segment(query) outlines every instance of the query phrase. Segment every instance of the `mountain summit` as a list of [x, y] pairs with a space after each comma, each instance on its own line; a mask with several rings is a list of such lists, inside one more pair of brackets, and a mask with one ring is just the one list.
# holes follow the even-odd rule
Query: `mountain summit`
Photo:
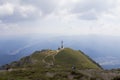
[[28, 56], [25, 57], [20, 59], [19, 61], [11, 63], [9, 66], [11, 68], [18, 67], [33, 66], [39, 66], [48, 68], [57, 67], [58, 67], [58, 66], [62, 68], [62, 67], [65, 68], [70, 68], [74, 65], [76, 68], [81, 69], [101, 69], [101, 68], [97, 63], [87, 56], [85, 54], [79, 50], [79, 51], [68, 48], [62, 48], [64, 49], [54, 50], [50, 50], [48, 49], [34, 52], [32, 55]]
[[0, 80], [116, 80], [116, 78], [119, 80], [120, 73], [119, 75], [118, 72], [119, 71], [106, 71], [101, 68], [98, 64], [89, 57], [82, 52], [83, 51], [78, 50], [74, 50], [70, 48], [66, 48], [62, 47], [57, 50], [53, 50], [47, 49], [39, 51], [34, 52], [32, 55], [28, 56], [22, 58], [18, 61], [13, 62], [9, 64], [5, 65], [2, 66], [0, 72]]

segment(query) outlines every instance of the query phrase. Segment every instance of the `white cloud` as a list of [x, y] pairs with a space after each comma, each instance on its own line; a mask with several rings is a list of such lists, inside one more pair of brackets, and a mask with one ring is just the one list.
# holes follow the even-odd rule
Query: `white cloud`
[[[30, 17], [37, 14], [34, 13], [38, 13], [39, 14], [39, 12], [37, 10], [37, 8], [31, 5], [18, 5], [16, 6], [17, 8], [16, 9], [18, 10], [16, 10], [21, 16], [27, 18], [25, 17]], [[39, 15], [37, 16], [39, 17]]]
[[[24, 33], [39, 33], [37, 34], [46, 33], [50, 33], [54, 34], [57, 33], [61, 35], [79, 35], [84, 34], [88, 35], [92, 34], [101, 35], [105, 35], [120, 36], [120, 27], [119, 29], [120, 23], [119, 24], [120, 19], [120, 15], [119, 17], [120, 12], [119, 7], [120, 9], [120, 1], [118, 0], [58, 0], [60, 1], [52, 0], [16, 0], [15, 2], [10, 0], [2, 0], [1, 3], [2, 1], [0, 8], [0, 19], [1, 23], [0, 24], [5, 24], [9, 27], [9, 25], [7, 25], [9, 23], [14, 25], [15, 24], [22, 25], [22, 28], [21, 26], [17, 26], [20, 28], [21, 32], [22, 35], [23, 33], [22, 31], [26, 31]], [[15, 26], [14, 29], [18, 30]], [[28, 29], [31, 31], [27, 31]], [[6, 33], [2, 31], [2, 32], [6, 34]], [[7, 32], [9, 35], [9, 31]], [[52, 31], [50, 30], [51, 28], [52, 30]], [[27, 27], [30, 26], [32, 27]], [[8, 29], [11, 30], [10, 28]]]
[[0, 7], [0, 18], [2, 22], [6, 23], [11, 22], [9, 23], [14, 23], [23, 21], [28, 20], [28, 21], [32, 19], [36, 19], [40, 17], [42, 15], [42, 11], [36, 7], [30, 4], [21, 4], [18, 0], [15, 2], [11, 2], [8, 0], [8, 3], [6, 0], [5, 2], [3, 1], [2, 5]]
[[79, 19], [88, 20], [97, 20], [98, 19], [98, 15], [97, 15], [96, 11], [93, 10], [95, 9], [88, 11], [89, 12], [82, 13], [79, 17]]
[[0, 6], [0, 18], [2, 15], [2, 17], [10, 15], [13, 15], [14, 11], [14, 5], [13, 5], [9, 3], [6, 3]]

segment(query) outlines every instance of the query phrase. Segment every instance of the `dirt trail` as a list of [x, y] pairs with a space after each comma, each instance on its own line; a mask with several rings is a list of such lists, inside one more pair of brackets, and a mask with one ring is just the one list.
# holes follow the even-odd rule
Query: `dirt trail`
[[59, 52], [61, 50], [56, 50], [56, 52], [53, 56], [53, 61], [55, 61], [55, 57]]
[[[49, 51], [46, 56], [42, 59], [42, 62], [48, 65], [54, 65], [55, 57], [58, 53], [60, 51], [58, 50], [54, 51]], [[47, 62], [46, 59], [47, 57], [51, 56], [52, 56], [53, 60], [50, 61], [52, 62]]]

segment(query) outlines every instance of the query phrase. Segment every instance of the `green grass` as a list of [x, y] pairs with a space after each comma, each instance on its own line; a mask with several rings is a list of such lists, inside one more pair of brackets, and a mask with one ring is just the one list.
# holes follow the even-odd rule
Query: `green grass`
[[[38, 51], [29, 56], [23, 58], [18, 62], [23, 63], [22, 66], [27, 66], [32, 64], [33, 65], [37, 65], [35, 66], [40, 65], [38, 66], [42, 65], [41, 66], [45, 65], [45, 63], [43, 63], [43, 59], [47, 62], [49, 63], [54, 62], [56, 66], [57, 65], [65, 67], [72, 67], [72, 65], [74, 65], [79, 68], [82, 69], [87, 69], [91, 68], [96, 69], [100, 69], [100, 66], [98, 65], [90, 58], [82, 52], [81, 51], [73, 50], [69, 48], [66, 48], [62, 50], [55, 56], [55, 62], [53, 59], [53, 55], [50, 55], [55, 53], [56, 52], [52, 50], [48, 50], [41, 52], [42, 51]], [[51, 56], [48, 56], [49, 55]]]
[[56, 64], [70, 65], [72, 65], [70, 66], [74, 65], [80, 68], [90, 68], [101, 69], [99, 67], [90, 60], [84, 55], [79, 51], [73, 50], [69, 48], [65, 48], [65, 49], [61, 51], [55, 56], [56, 62]]
[[[77, 70], [82, 69], [100, 69], [100, 67], [93, 62], [90, 58], [83, 53], [79, 51], [70, 49], [71, 48], [66, 48], [62, 50], [56, 55], [55, 56], [55, 62], [53, 59], [53, 54], [54, 54], [57, 52], [53, 50], [37, 51], [32, 54], [32, 55], [24, 57], [25, 58], [20, 59], [20, 61], [11, 63], [12, 67], [10, 67], [16, 70], [10, 71], [12, 72], [7, 71], [3, 72], [0, 72], [0, 80], [68, 80], [68, 76], [73, 70], [70, 68], [74, 65], [76, 66]], [[46, 67], [47, 65], [43, 62], [43, 58], [46, 62], [51, 63], [49, 62], [53, 61], [55, 65], [54, 65], [50, 67]], [[83, 77], [84, 75], [78, 72], [77, 71], [77, 75], [76, 73], [73, 80], [78, 79], [80, 79], [82, 75]], [[46, 74], [47, 72], [52, 73], [54, 73], [54, 76], [52, 77], [46, 76]]]

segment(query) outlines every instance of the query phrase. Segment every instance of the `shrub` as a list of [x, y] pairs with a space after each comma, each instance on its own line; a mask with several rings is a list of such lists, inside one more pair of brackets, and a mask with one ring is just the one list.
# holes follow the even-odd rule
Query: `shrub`
[[118, 76], [112, 79], [113, 80], [120, 80], [120, 76]]

